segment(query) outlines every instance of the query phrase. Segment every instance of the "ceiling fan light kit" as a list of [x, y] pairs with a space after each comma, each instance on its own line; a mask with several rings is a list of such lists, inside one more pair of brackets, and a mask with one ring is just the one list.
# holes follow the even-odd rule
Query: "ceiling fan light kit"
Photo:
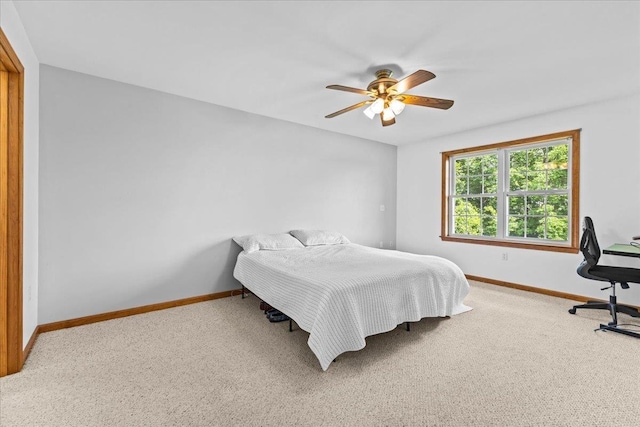
[[382, 69], [375, 73], [376, 79], [369, 84], [366, 90], [339, 85], [328, 85], [328, 89], [340, 90], [368, 96], [370, 99], [359, 103], [325, 116], [325, 118], [331, 118], [367, 105], [369, 106], [362, 112], [372, 120], [376, 114], [380, 114], [382, 126], [387, 126], [395, 124], [395, 117], [401, 113], [407, 104], [442, 109], [449, 109], [455, 101], [450, 100], [405, 94], [406, 91], [435, 77], [434, 73], [424, 70], [419, 70], [399, 81], [392, 78], [392, 70]]

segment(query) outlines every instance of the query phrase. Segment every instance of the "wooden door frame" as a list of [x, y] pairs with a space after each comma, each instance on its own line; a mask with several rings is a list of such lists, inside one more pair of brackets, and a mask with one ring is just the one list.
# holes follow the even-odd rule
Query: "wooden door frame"
[[0, 240], [0, 377], [20, 371], [24, 363], [23, 350], [23, 288], [22, 284], [23, 256], [23, 106], [24, 80], [24, 68], [0, 27], [0, 79], [5, 89], [0, 91]]

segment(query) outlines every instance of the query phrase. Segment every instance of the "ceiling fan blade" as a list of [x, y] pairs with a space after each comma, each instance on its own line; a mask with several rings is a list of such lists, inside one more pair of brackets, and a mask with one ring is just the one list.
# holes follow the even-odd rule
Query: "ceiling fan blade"
[[366, 100], [343, 109], [328, 115], [324, 117], [327, 118], [332, 118], [342, 114], [353, 110], [361, 107], [365, 105], [369, 104], [373, 102], [373, 100]]
[[454, 104], [454, 100], [449, 100], [436, 98], [432, 98], [412, 95], [404, 94], [396, 98], [406, 104], [437, 108], [442, 109], [448, 109]]
[[330, 85], [325, 88], [330, 89], [345, 91], [359, 94], [363, 95], [368, 96], [372, 95], [372, 93], [368, 91], [361, 89], [353, 88], [340, 85]]
[[380, 115], [382, 126], [388, 126], [392, 125], [396, 123], [395, 118], [393, 117], [389, 120], [385, 120], [384, 121], [382, 113]]
[[419, 70], [406, 77], [387, 89], [387, 92], [391, 91], [395, 91], [399, 94], [403, 93], [408, 90], [412, 88], [436, 77], [435, 74], [425, 70]]

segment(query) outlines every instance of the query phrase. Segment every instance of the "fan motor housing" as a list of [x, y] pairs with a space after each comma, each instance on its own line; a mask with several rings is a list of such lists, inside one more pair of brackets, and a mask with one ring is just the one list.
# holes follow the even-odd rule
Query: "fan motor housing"
[[367, 90], [370, 91], [375, 91], [379, 95], [386, 94], [388, 88], [396, 84], [398, 81], [395, 79], [390, 78], [392, 74], [392, 71], [387, 69], [380, 69], [375, 74], [377, 79], [373, 81], [368, 85]]

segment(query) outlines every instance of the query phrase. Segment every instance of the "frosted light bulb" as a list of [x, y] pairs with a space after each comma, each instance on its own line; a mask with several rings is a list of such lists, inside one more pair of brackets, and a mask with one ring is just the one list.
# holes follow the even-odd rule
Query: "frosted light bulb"
[[390, 104], [391, 109], [395, 115], [399, 115], [404, 109], [405, 108], [405, 104], [399, 100], [393, 99]]
[[371, 106], [370, 106], [363, 111], [363, 112], [369, 119], [373, 119], [376, 113], [373, 112]]
[[389, 121], [393, 119], [394, 119], [395, 115], [391, 108], [385, 108], [382, 113], [382, 120], [385, 121]]
[[379, 98], [377, 100], [373, 102], [373, 103], [370, 107], [372, 112], [376, 114], [380, 113], [383, 111], [384, 107], [384, 100], [383, 100]]

